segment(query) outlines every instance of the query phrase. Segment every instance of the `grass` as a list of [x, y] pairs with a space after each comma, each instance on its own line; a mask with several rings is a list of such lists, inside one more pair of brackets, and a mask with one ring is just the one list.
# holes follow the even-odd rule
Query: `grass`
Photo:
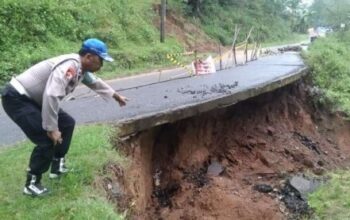
[[49, 180], [46, 173], [43, 178], [43, 184], [52, 191], [50, 195], [44, 198], [34, 198], [22, 195], [23, 186], [25, 181], [25, 171], [27, 167], [27, 163], [32, 149], [32, 144], [27, 142], [0, 150], [0, 219], [96, 219], [123, 219], [123, 216], [115, 212], [115, 207], [106, 200], [102, 193], [92, 187], [95, 175], [101, 175], [101, 169], [106, 162], [113, 161], [121, 161], [121, 158], [116, 151], [112, 149], [109, 139], [112, 129], [106, 125], [90, 125], [86, 126], [78, 127], [74, 135], [70, 151], [67, 157], [68, 164], [72, 172], [59, 180]]
[[311, 46], [308, 51], [304, 56], [308, 65], [310, 68], [314, 84], [322, 90], [323, 95], [319, 101], [322, 104], [332, 105], [333, 110], [342, 111], [350, 114], [350, 68], [347, 61], [350, 59], [350, 45], [349, 47], [350, 39], [350, 31], [347, 32], [337, 33], [327, 38], [317, 39]]
[[[303, 54], [310, 69], [313, 83], [322, 91], [319, 96], [318, 102], [327, 106], [332, 106], [332, 110], [339, 110], [350, 114], [350, 70], [348, 62], [350, 58], [349, 46], [350, 40], [350, 31], [347, 31], [334, 34], [326, 38], [318, 39], [311, 45], [307, 53]], [[309, 204], [315, 211], [315, 215], [314, 219], [337, 220], [350, 219], [350, 169], [343, 171], [337, 171], [331, 174], [332, 179], [318, 190], [309, 196]]]
[[285, 15], [282, 11], [280, 2], [276, 1], [272, 2], [267, 0], [251, 1], [231, 1], [227, 0], [217, 1], [206, 1], [201, 3], [200, 12], [194, 12], [191, 7], [183, 3], [187, 1], [168, 0], [169, 4], [171, 8], [183, 14], [188, 15], [187, 19], [195, 23], [205, 31], [209, 36], [218, 40], [224, 45], [230, 45], [232, 41], [233, 32], [235, 25], [239, 25], [241, 30], [238, 38], [238, 42], [244, 41], [251, 27], [254, 27], [253, 35], [256, 39], [260, 39], [262, 42], [280, 40], [290, 36], [292, 32], [292, 25], [289, 18], [285, 17]]
[[170, 63], [166, 58], [166, 53], [177, 53], [183, 51], [181, 44], [169, 36], [164, 44], [159, 42], [159, 32], [153, 23], [157, 15], [153, 9], [154, 0], [134, 1], [118, 0], [114, 1], [102, 0], [76, 0], [72, 1], [66, 0], [59, 1], [51, 0], [5, 0], [0, 7], [0, 27], [3, 31], [3, 35], [0, 40], [0, 48], [4, 57], [0, 62], [0, 84], [4, 84], [11, 76], [19, 74], [32, 65], [42, 60], [62, 54], [78, 52], [83, 40], [90, 37], [96, 37], [102, 39], [108, 44], [111, 56], [116, 60], [102, 70], [102, 78], [115, 78], [121, 75], [125, 75], [131, 72], [146, 70], [158, 65], [166, 65]]
[[[17, 75], [34, 64], [42, 60], [62, 54], [78, 52], [83, 40], [89, 37], [97, 37], [107, 42], [111, 55], [115, 58], [115, 62], [105, 65], [101, 71], [100, 78], [109, 79], [136, 74], [142, 72], [167, 67], [175, 67], [165, 56], [169, 53], [179, 53], [184, 51], [183, 43], [176, 40], [174, 36], [167, 36], [165, 43], [159, 43], [159, 37], [158, 24], [154, 24], [158, 15], [154, 5], [161, 3], [159, 0], [139, 0], [135, 1], [119, 0], [112, 1], [104, 0], [64, 0], [60, 1], [50, 0], [4, 0], [0, 8], [0, 26], [3, 34], [0, 40], [0, 48], [4, 57], [0, 62], [0, 89], [13, 75]], [[233, 24], [241, 23], [246, 30], [241, 32], [240, 38], [245, 38], [244, 35], [253, 24], [258, 23], [255, 28], [260, 30], [265, 40], [276, 40], [289, 36], [290, 29], [286, 22], [280, 17], [272, 18], [260, 1], [252, 1], [251, 6], [258, 7], [254, 9], [230, 7], [222, 7], [215, 3], [205, 10], [204, 17], [200, 20], [194, 19], [186, 13], [184, 2], [171, 0], [168, 5], [168, 9], [177, 13], [204, 30], [209, 35], [227, 45], [231, 45]]]
[[320, 188], [309, 196], [309, 204], [315, 211], [315, 219], [335, 220], [339, 220], [350, 219], [350, 171], [349, 170], [345, 171], [338, 171], [330, 175], [332, 178], [330, 182]]

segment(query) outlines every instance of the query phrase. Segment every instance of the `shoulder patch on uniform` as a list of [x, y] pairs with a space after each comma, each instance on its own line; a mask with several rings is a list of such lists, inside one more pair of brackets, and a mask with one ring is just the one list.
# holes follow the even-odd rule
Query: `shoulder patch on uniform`
[[74, 77], [76, 76], [77, 72], [75, 66], [70, 66], [67, 70], [65, 74], [65, 77], [69, 80], [70, 80]]

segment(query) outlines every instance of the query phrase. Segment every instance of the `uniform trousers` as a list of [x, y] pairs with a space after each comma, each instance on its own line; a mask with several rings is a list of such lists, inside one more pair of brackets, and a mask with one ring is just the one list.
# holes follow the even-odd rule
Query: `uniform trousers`
[[18, 91], [9, 84], [4, 89], [2, 93], [2, 104], [4, 109], [7, 114], [22, 130], [25, 134], [35, 145], [30, 157], [29, 164], [30, 174], [41, 176], [42, 173], [46, 172], [49, 168], [53, 158], [62, 158], [67, 154], [70, 145], [75, 124], [75, 120], [67, 113], [60, 109], [58, 113], [58, 128], [62, 135], [63, 140], [61, 144], [53, 145], [53, 141], [48, 137], [47, 132], [43, 129], [42, 124], [41, 106], [25, 95], [21, 95]]

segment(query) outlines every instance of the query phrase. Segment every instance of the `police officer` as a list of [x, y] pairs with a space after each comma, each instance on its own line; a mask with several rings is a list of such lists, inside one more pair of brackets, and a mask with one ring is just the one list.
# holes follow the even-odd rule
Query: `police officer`
[[5, 111], [8, 115], [23, 131], [30, 140], [36, 145], [33, 150], [29, 162], [29, 166], [27, 174], [27, 178], [24, 189], [24, 194], [36, 196], [44, 195], [48, 192], [47, 188], [41, 185], [41, 180], [42, 174], [49, 170], [51, 164], [50, 178], [56, 178], [69, 171], [65, 165], [65, 156], [68, 152], [74, 128], [75, 123], [74, 119], [59, 107], [60, 103], [64, 97], [73, 92], [77, 85], [81, 82], [99, 94], [102, 98], [106, 99], [113, 98], [122, 106], [126, 105], [127, 98], [118, 94], [107, 84], [93, 74], [101, 68], [104, 60], [110, 62], [114, 59], [108, 55], [107, 47], [105, 43], [98, 39], [92, 38], [83, 42], [82, 46], [78, 54], [67, 54], [45, 60], [31, 67], [18, 76], [12, 78], [3, 91], [2, 96], [2, 104]]

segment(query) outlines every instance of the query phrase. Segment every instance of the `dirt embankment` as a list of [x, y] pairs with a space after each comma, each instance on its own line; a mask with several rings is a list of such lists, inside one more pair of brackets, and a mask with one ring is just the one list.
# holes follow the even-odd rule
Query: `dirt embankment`
[[[216, 41], [211, 38], [197, 25], [190, 22], [180, 15], [182, 14], [172, 10], [167, 10], [166, 14], [167, 14], [165, 23], [166, 35], [169, 36], [174, 37], [178, 42], [182, 42], [184, 48], [187, 52], [192, 51], [196, 51], [201, 53], [212, 52], [216, 51], [218, 54], [219, 50], [219, 45], [220, 43]], [[161, 5], [157, 4], [152, 7], [156, 14], [160, 14], [160, 6]], [[160, 17], [156, 16], [153, 22], [155, 27], [159, 27], [160, 21]]]
[[[320, 176], [326, 170], [345, 165], [350, 156], [350, 124], [344, 121], [340, 114], [331, 114], [314, 106], [307, 87], [302, 81], [281, 89], [240, 103], [231, 107], [214, 111], [191, 118], [158, 127], [141, 133], [121, 144], [130, 161], [128, 167], [121, 171], [112, 165], [106, 167], [107, 171], [115, 174], [119, 178], [111, 178], [105, 188], [110, 198], [129, 208], [132, 219], [287, 219], [287, 211], [282, 203], [278, 193], [261, 193], [254, 189], [257, 184], [267, 184], [277, 190], [281, 188], [286, 177], [290, 174], [309, 171]], [[124, 192], [113, 196], [113, 186], [124, 188]]]

